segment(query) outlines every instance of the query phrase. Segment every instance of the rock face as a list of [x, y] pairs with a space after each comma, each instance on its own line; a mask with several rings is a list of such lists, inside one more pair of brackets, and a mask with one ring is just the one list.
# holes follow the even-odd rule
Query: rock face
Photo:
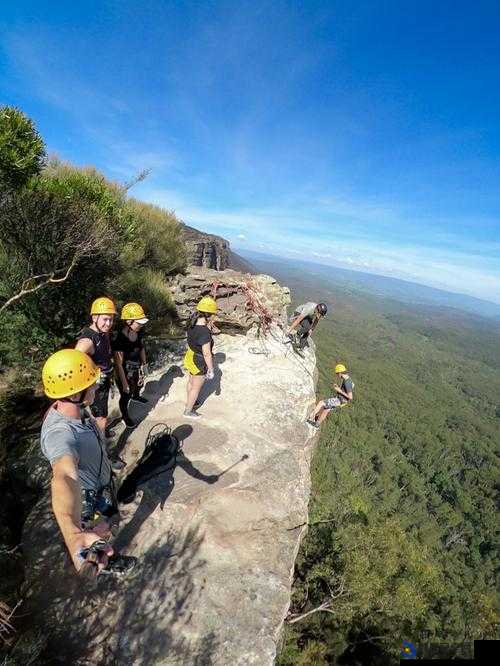
[[188, 264], [201, 267], [210, 268], [218, 271], [222, 271], [229, 267], [230, 261], [229, 252], [229, 242], [219, 236], [203, 233], [187, 225], [183, 225], [184, 237], [187, 249], [188, 257]]
[[[313, 440], [311, 430], [303, 421], [315, 398], [315, 355], [312, 347], [301, 358], [282, 343], [282, 330], [272, 322], [265, 337], [258, 337], [256, 324], [244, 334], [216, 336], [214, 350], [217, 367], [215, 379], [205, 384], [201, 394], [200, 420], [190, 421], [182, 416], [187, 380], [180, 367], [183, 351], [172, 352], [170, 364], [149, 377], [143, 394], [150, 400], [145, 406], [132, 402], [131, 415], [140, 423], [133, 431], [117, 429], [116, 449], [128, 464], [121, 478], [148, 469], [136, 491], [122, 507], [122, 525], [114, 543], [115, 549], [137, 556], [141, 562], [133, 576], [120, 581], [100, 576], [96, 584], [86, 584], [76, 576], [68, 562], [46, 494], [27, 519], [23, 541], [27, 558], [26, 607], [33, 615], [34, 624], [48, 637], [48, 649], [55, 663], [88, 665], [127, 664], [140, 666], [167, 665], [270, 665], [274, 661], [282, 625], [288, 610], [293, 567], [307, 515], [310, 484], [309, 463]], [[257, 280], [263, 300], [278, 313], [289, 296], [272, 279], [262, 276]], [[157, 442], [158, 459], [144, 468], [144, 450], [155, 433], [164, 433], [168, 427], [183, 445], [177, 453], [161, 437]], [[220, 302], [234, 303], [232, 290], [240, 278], [225, 273]], [[193, 284], [208, 284], [208, 274], [192, 273]], [[198, 296], [186, 300], [190, 305]]]
[[183, 224], [184, 238], [187, 250], [188, 265], [202, 267], [219, 271], [223, 271], [229, 268], [246, 273], [256, 274], [255, 269], [244, 259], [237, 254], [231, 251], [229, 242], [223, 238], [215, 235], [205, 233]]
[[225, 331], [246, 332], [253, 326], [260, 326], [263, 318], [283, 325], [286, 317], [286, 309], [290, 302], [290, 291], [280, 286], [273, 277], [262, 275], [250, 275], [227, 270], [222, 273], [214, 270], [192, 267], [186, 275], [178, 275], [170, 283], [172, 294], [181, 322], [185, 322], [195, 310], [195, 306], [202, 296], [211, 295], [216, 297], [219, 310], [216, 324]]

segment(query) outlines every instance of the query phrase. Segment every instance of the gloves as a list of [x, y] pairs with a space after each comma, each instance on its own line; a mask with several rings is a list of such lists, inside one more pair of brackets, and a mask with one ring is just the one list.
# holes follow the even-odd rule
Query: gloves
[[207, 370], [206, 377], [207, 380], [211, 380], [214, 379], [214, 370], [209, 370], [211, 369]]

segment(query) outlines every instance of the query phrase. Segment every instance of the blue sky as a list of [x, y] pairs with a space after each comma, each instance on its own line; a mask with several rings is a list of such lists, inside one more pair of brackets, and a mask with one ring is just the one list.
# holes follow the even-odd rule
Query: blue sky
[[75, 163], [95, 165], [113, 179], [127, 181], [142, 168], [152, 168], [151, 176], [132, 191], [135, 196], [171, 208], [188, 224], [227, 237], [234, 246], [403, 278], [500, 302], [500, 3], [492, 2], [439, 1], [271, 1], [190, 2], [98, 0], [77, 3], [16, 0], [0, 8], [0, 103], [16, 104], [34, 119], [50, 150]]

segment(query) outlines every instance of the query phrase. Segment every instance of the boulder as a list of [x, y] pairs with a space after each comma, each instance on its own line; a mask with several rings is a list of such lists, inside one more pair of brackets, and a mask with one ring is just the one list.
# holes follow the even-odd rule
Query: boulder
[[274, 278], [264, 275], [251, 275], [229, 270], [222, 272], [205, 268], [191, 267], [185, 275], [176, 275], [169, 284], [181, 323], [185, 324], [195, 309], [197, 303], [202, 296], [211, 295], [216, 298], [218, 306], [217, 325], [225, 331], [246, 332], [253, 327], [266, 326], [272, 322], [283, 326], [286, 320], [286, 309], [290, 302], [290, 293], [288, 288], [280, 286]]

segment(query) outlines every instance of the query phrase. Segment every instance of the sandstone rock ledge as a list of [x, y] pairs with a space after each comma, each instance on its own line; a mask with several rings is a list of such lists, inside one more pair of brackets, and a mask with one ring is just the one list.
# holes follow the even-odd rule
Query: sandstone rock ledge
[[309, 464], [312, 445], [311, 433], [303, 420], [314, 399], [315, 350], [310, 349], [302, 360], [281, 343], [281, 332], [276, 326], [264, 344], [254, 338], [254, 328], [245, 335], [221, 335], [216, 338], [217, 379], [210, 385], [206, 384], [200, 422], [182, 418], [186, 379], [175, 364], [149, 377], [145, 392], [150, 401], [147, 406], [133, 404], [133, 416], [141, 422], [133, 432], [118, 432], [118, 445], [130, 471], [140, 458], [150, 429], [167, 424], [183, 442], [182, 454], [142, 485], [134, 501], [122, 507], [123, 522], [115, 544], [125, 552], [139, 556], [141, 564], [134, 576], [121, 582], [100, 577], [96, 586], [87, 586], [69, 569], [46, 496], [30, 515], [25, 528], [24, 544], [28, 560], [27, 603], [35, 622], [49, 638], [49, 650], [63, 664], [201, 665], [272, 664], [290, 599], [291, 576], [303, 528], [290, 529], [306, 521], [310, 486]]

